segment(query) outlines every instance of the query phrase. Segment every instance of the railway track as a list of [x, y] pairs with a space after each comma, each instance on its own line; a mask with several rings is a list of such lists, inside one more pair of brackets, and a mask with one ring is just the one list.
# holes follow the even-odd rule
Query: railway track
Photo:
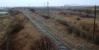
[[22, 12], [31, 22], [31, 23], [37, 27], [39, 31], [43, 33], [44, 35], [49, 37], [57, 46], [58, 50], [72, 50], [70, 46], [64, 44], [64, 42], [59, 38], [52, 34], [54, 32], [49, 28], [42, 22], [41, 17], [40, 19], [37, 17], [32, 18], [33, 16], [31, 11], [27, 10], [26, 11], [22, 11]]

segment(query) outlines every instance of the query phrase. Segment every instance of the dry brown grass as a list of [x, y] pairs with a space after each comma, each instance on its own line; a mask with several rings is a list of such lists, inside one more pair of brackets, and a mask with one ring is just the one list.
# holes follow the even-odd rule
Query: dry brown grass
[[35, 47], [35, 42], [39, 40], [40, 38], [40, 33], [34, 28], [33, 28], [31, 24], [27, 23], [24, 27], [24, 30], [23, 28], [20, 32], [16, 33], [13, 33], [15, 34], [11, 37], [13, 38], [11, 43], [12, 45], [13, 46], [9, 49], [14, 50], [31, 50], [31, 47]]
[[[8, 27], [9, 29], [14, 28], [15, 29], [10, 32], [10, 39], [11, 41], [10, 42], [9, 50], [47, 50], [47, 49], [44, 49], [49, 46], [49, 50], [55, 50], [55, 47], [54, 44], [52, 43], [51, 39], [49, 39], [48, 37], [44, 37], [43, 35], [41, 35], [41, 33], [36, 29], [36, 27], [33, 26], [24, 16], [23, 14], [19, 14], [12, 17], [11, 20], [15, 20], [12, 22], [11, 23], [13, 23], [11, 25], [13, 25], [14, 27], [12, 27], [10, 26], [10, 27]], [[4, 39], [2, 38], [3, 34], [4, 34], [5, 37], [6, 33], [5, 34], [3, 33], [3, 34], [0, 32], [0, 34], [1, 36], [0, 36], [0, 39], [1, 41], [0, 41], [0, 44], [2, 44], [2, 45], [0, 45], [0, 50], [5, 50], [6, 49], [6, 41], [3, 41]], [[2, 41], [1, 39], [3, 39]], [[45, 44], [46, 41], [46, 44]], [[22, 27], [22, 28], [21, 28]], [[2, 34], [2, 35], [1, 34]], [[3, 43], [4, 42], [4, 43]]]
[[[99, 48], [99, 46], [96, 45], [95, 44], [91, 43], [89, 41], [85, 40], [85, 38], [78, 37], [74, 35], [75, 33], [72, 32], [72, 35], [71, 34], [68, 34], [68, 30], [67, 29], [64, 29], [64, 28], [69, 28], [63, 25], [57, 24], [55, 26], [53, 26], [54, 24], [58, 22], [54, 22], [51, 20], [49, 22], [46, 22], [49, 23], [48, 25], [52, 25], [52, 26], [50, 26], [52, 29], [56, 27], [57, 28], [63, 27], [63, 28], [61, 28], [61, 30], [58, 31], [56, 34], [58, 36], [65, 41], [65, 43], [68, 43], [72, 45], [74, 50], [77, 50], [78, 48], [82, 48], [82, 49], [85, 48], [85, 50], [99, 50], [98, 48]], [[89, 33], [89, 35], [93, 32], [93, 19], [92, 18], [80, 18], [80, 20], [77, 20], [78, 17], [80, 17], [75, 15], [66, 15], [66, 16], [62, 16], [62, 20], [64, 18], [65, 20], [64, 21], [66, 21], [80, 30], [80, 29], [84, 31], [86, 31], [87, 30], [82, 28], [82, 26], [85, 26], [85, 28], [89, 29], [90, 31], [89, 32], [91, 32], [91, 33]], [[98, 35], [98, 30], [99, 30], [98, 28], [99, 28], [98, 26], [96, 26], [96, 29], [95, 30], [97, 30], [96, 32], [97, 32]], [[97, 24], [96, 25], [98, 25], [99, 22], [98, 21], [96, 21]], [[56, 15], [55, 17], [57, 17], [57, 16], [61, 16], [61, 15]], [[55, 29], [55, 30], [58, 30], [58, 29]], [[54, 23], [53, 25], [52, 23]], [[87, 33], [86, 35], [88, 35]], [[63, 30], [65, 30], [63, 31]], [[88, 32], [88, 30], [87, 31]], [[64, 31], [66, 31], [64, 32]], [[51, 23], [50, 22], [51, 22]], [[60, 26], [59, 25], [60, 25]], [[63, 32], [63, 33], [62, 32]]]
[[[21, 31], [17, 32], [19, 33], [14, 33], [12, 36], [13, 40], [12, 38], [11, 45], [13, 47], [10, 47], [10, 50], [43, 50], [41, 49], [46, 50], [45, 48], [48, 46], [49, 46], [49, 50], [55, 50], [54, 47], [55, 49], [54, 45], [51, 44], [53, 44], [49, 38], [45, 37], [43, 37], [39, 31], [28, 21], [26, 21], [22, 24], [24, 27]], [[17, 19], [20, 21], [22, 20]], [[43, 43], [47, 42], [46, 43], [46, 44]], [[22, 19], [23, 19], [23, 18], [22, 17]], [[25, 25], [23, 25], [23, 24], [24, 24]]]
[[[12, 20], [10, 19], [13, 17], [6, 16], [2, 18], [0, 18], [0, 50], [2, 50], [2, 48], [4, 48], [6, 38], [5, 40], [5, 38], [7, 31], [11, 24]], [[9, 30], [10, 30], [10, 29], [9, 28]]]
[[[87, 38], [85, 39], [92, 40], [93, 36], [94, 28], [94, 19], [92, 18], [82, 18], [78, 16], [74, 16], [76, 15], [73, 16], [72, 14], [71, 16], [65, 17], [64, 16], [65, 20], [66, 21], [71, 25], [75, 27], [81, 31], [86, 33], [80, 34], [82, 33], [79, 33], [81, 36], [84, 35], [82, 36]], [[94, 34], [95, 38], [93, 39], [95, 39], [95, 43], [98, 44], [99, 40], [99, 21], [97, 20], [96, 19], [95, 29], [95, 33]], [[79, 18], [81, 20], [76, 19]]]
[[[91, 33], [93, 33], [94, 22], [93, 18], [83, 18], [79, 17], [80, 19], [81, 20], [77, 20], [78, 16], [73, 15], [75, 16], [73, 16], [72, 14], [71, 16], [65, 17], [64, 17], [67, 22], [72, 25], [78, 28], [78, 29], [82, 29], [80, 30], [85, 31], [91, 34], [92, 35]], [[99, 36], [99, 24], [98, 20], [96, 20], [95, 29], [95, 35], [98, 36]]]
[[[89, 21], [85, 20], [83, 21], [79, 21], [79, 24], [78, 22], [77, 27], [83, 30], [84, 31], [88, 32], [90, 34], [87, 34], [92, 36], [93, 35], [94, 27], [94, 22], [93, 21]], [[99, 35], [99, 22], [96, 22], [95, 27], [95, 36], [98, 37]]]

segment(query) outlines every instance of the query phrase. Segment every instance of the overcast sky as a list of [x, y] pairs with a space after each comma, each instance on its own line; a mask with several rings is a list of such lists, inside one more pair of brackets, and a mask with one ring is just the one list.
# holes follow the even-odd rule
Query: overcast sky
[[50, 6], [58, 6], [71, 5], [99, 5], [99, 0], [0, 0], [0, 7], [5, 7], [5, 6], [9, 7], [13, 7], [24, 6], [46, 6], [48, 4], [46, 2], [48, 1]]

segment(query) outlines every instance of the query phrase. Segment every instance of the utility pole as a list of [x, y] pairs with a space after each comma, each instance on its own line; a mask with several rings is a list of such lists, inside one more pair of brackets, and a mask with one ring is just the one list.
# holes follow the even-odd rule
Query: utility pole
[[93, 36], [92, 40], [94, 41], [95, 37], [95, 33], [96, 23], [96, 4], [94, 7], [94, 21], [93, 32]]
[[49, 12], [50, 14], [49, 9], [49, 2], [47, 2], [47, 15], [50, 16], [50, 15]]

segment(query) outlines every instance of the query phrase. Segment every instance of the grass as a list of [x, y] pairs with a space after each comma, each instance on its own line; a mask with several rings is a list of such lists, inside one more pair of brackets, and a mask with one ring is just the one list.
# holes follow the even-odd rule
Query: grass
[[[83, 32], [85, 32], [85, 34], [83, 34], [84, 36], [85, 37], [92, 40], [93, 34], [93, 32], [94, 28], [93, 30], [94, 24], [94, 19], [92, 18], [83, 18], [76, 15], [68, 15], [70, 16], [66, 15], [62, 18], [65, 18], [65, 22], [66, 20], [67, 22], [75, 27]], [[99, 42], [98, 37], [99, 39], [99, 21], [97, 17], [95, 27], [95, 34], [94, 34], [96, 38], [95, 39], [95, 43]], [[79, 17], [80, 20], [78, 20]], [[80, 33], [79, 32], [79, 34], [80, 34]]]
[[[4, 25], [7, 25], [9, 30], [10, 29], [12, 28], [14, 29], [10, 31], [12, 32], [7, 32], [10, 33], [10, 37], [11, 37], [10, 43], [9, 50], [38, 50], [36, 49], [41, 50], [47, 50], [46, 47], [50, 48], [48, 49], [51, 50], [56, 50], [54, 48], [56, 47], [54, 45], [48, 37], [45, 37], [42, 35], [41, 34], [31, 23], [27, 20], [23, 14], [16, 14], [18, 15], [14, 15], [11, 19], [11, 21], [13, 20], [15, 21], [11, 22], [13, 24], [9, 24], [11, 25], [9, 26], [5, 23], [8, 22], [8, 25], [9, 23], [6, 19], [6, 22], [2, 22], [6, 24]], [[1, 44], [2, 44], [2, 45], [0, 45], [1, 46], [6, 46], [4, 44], [5, 44], [6, 44], [6, 42], [6, 41], [2, 41], [5, 39], [1, 40], [3, 38], [1, 38], [3, 35], [2, 36], [0, 31], [0, 36], [1, 34], [0, 41], [1, 39], [0, 44]], [[3, 50], [4, 48], [3, 49], [0, 47], [0, 50]], [[2, 43], [3, 42], [5, 42], [5, 43], [3, 44]], [[7, 30], [3, 30], [6, 31], [7, 31]], [[6, 34], [5, 32], [5, 34], [4, 37]], [[45, 43], [46, 41], [46, 45]]]

